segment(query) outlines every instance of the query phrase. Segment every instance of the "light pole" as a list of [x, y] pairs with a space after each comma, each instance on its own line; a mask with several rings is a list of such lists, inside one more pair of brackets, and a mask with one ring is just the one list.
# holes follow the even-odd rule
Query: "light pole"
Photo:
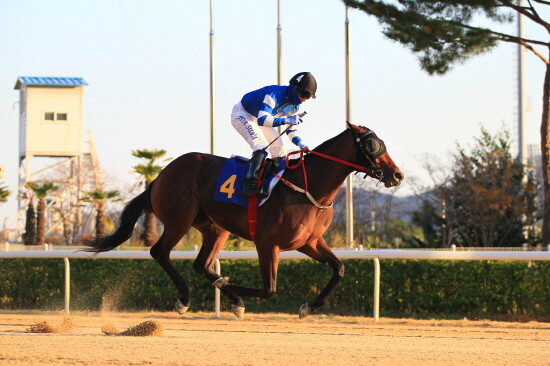
[[[524, 49], [522, 45], [518, 43], [517, 49], [518, 55], [518, 121], [518, 156], [521, 163], [524, 167], [527, 163], [526, 145], [525, 128], [525, 108], [524, 103], [525, 99], [524, 94]], [[518, 12], [518, 36], [521, 40], [524, 34], [523, 25], [523, 15]], [[523, 0], [518, 0], [519, 6], [523, 7]]]
[[209, 35], [210, 43], [210, 126], [211, 130], [210, 139], [210, 150], [211, 154], [216, 154], [215, 144], [216, 146], [215, 120], [215, 81], [214, 58], [214, 35], [215, 37], [214, 28], [214, 4], [213, 0], [210, 0], [210, 31]]
[[[345, 75], [346, 113], [346, 121], [351, 122], [351, 105], [350, 78], [350, 32], [348, 10], [349, 10], [348, 6], [345, 6]], [[353, 203], [353, 176], [349, 175], [346, 180], [346, 246], [351, 247], [354, 242], [354, 226]]]
[[278, 14], [277, 21], [277, 81], [278, 85], [282, 85], [282, 17], [281, 4], [281, 0], [277, 0], [277, 8], [278, 6], [277, 13]]

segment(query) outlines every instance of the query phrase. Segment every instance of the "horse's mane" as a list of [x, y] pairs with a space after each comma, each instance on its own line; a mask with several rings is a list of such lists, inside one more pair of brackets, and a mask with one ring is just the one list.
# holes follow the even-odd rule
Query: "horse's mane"
[[329, 146], [333, 145], [336, 140], [340, 139], [340, 137], [344, 134], [349, 132], [351, 130], [348, 128], [339, 134], [325, 141], [313, 149], [315, 151], [316, 151], [320, 152], [324, 150]]

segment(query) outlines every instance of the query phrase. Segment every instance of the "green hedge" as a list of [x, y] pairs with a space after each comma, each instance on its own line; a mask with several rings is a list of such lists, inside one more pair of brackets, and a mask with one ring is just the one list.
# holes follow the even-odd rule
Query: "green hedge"
[[[516, 317], [546, 319], [550, 318], [550, 262], [533, 262], [390, 260], [381, 260], [381, 316], [402, 317], [477, 318]], [[104, 297], [115, 303], [118, 310], [171, 310], [178, 294], [168, 277], [153, 260], [71, 259], [71, 308], [77, 310], [99, 310]], [[2, 259], [0, 263], [0, 309], [63, 309], [64, 264], [62, 259]], [[296, 313], [301, 304], [312, 300], [328, 281], [332, 273], [329, 268], [313, 261], [305, 260], [300, 261], [282, 260], [279, 267], [277, 294], [268, 300], [244, 298], [248, 312], [275, 312]], [[369, 260], [345, 260], [346, 275], [324, 308], [319, 312], [342, 315], [372, 315], [373, 303], [373, 262]], [[212, 311], [214, 292], [212, 286], [192, 270], [192, 260], [175, 260], [174, 265], [188, 281], [191, 289], [191, 309], [197, 311]], [[232, 278], [232, 282], [251, 287], [261, 287], [257, 261], [223, 260], [221, 273]], [[223, 296], [223, 309], [229, 309], [229, 300]]]

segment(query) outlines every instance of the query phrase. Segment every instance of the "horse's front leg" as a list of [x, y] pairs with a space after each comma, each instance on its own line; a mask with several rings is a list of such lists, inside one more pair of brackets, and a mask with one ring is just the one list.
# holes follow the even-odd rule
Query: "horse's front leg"
[[[268, 244], [256, 243], [259, 260], [259, 265], [263, 283], [263, 287], [260, 289], [249, 288], [239, 285], [232, 284], [229, 282], [219, 283], [218, 287], [223, 290], [228, 292], [234, 296], [241, 297], [241, 296], [252, 297], [257, 297], [267, 299], [274, 295], [276, 291], [277, 274], [279, 258], [279, 247]], [[241, 317], [244, 313], [244, 306], [241, 310], [242, 314], [234, 314]]]
[[326, 304], [328, 298], [338, 283], [344, 277], [344, 264], [339, 260], [328, 246], [322, 237], [305, 245], [297, 250], [320, 262], [331, 267], [333, 270], [333, 274], [329, 282], [316, 298], [311, 304], [307, 303], [303, 304], [299, 311], [299, 317], [302, 318], [312, 313], [317, 309]]

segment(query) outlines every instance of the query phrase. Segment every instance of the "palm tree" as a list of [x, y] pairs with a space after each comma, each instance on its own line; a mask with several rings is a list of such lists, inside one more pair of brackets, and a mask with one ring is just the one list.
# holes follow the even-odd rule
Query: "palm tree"
[[36, 245], [37, 239], [37, 225], [36, 214], [32, 197], [30, 198], [26, 213], [25, 231], [22, 235], [22, 238], [25, 245]]
[[7, 186], [4, 186], [0, 185], [0, 202], [6, 202], [8, 197], [11, 192], [7, 189]]
[[96, 217], [96, 221], [95, 234], [96, 238], [104, 236], [106, 231], [105, 228], [105, 208], [106, 202], [112, 199], [113, 202], [120, 201], [118, 197], [121, 193], [117, 190], [110, 191], [94, 190], [96, 191], [84, 192], [85, 196], [81, 200], [92, 203], [97, 212]]
[[31, 189], [34, 193], [38, 199], [37, 212], [37, 245], [44, 245], [45, 241], [45, 214], [46, 204], [45, 199], [49, 194], [49, 193], [57, 190], [59, 187], [50, 182], [47, 182], [40, 184], [33, 182], [27, 183], [27, 187]]
[[[140, 159], [144, 159], [146, 163], [133, 166], [134, 172], [140, 175], [144, 179], [146, 188], [157, 177], [164, 167], [164, 165], [157, 165], [157, 160], [160, 159], [166, 155], [166, 150], [152, 150], [144, 149], [142, 150], [133, 150], [132, 155]], [[144, 242], [145, 246], [151, 246], [156, 242], [157, 232], [157, 228], [155, 216], [152, 212], [146, 212], [143, 231], [141, 238]], [[171, 160], [171, 158], [163, 160], [166, 161]]]

